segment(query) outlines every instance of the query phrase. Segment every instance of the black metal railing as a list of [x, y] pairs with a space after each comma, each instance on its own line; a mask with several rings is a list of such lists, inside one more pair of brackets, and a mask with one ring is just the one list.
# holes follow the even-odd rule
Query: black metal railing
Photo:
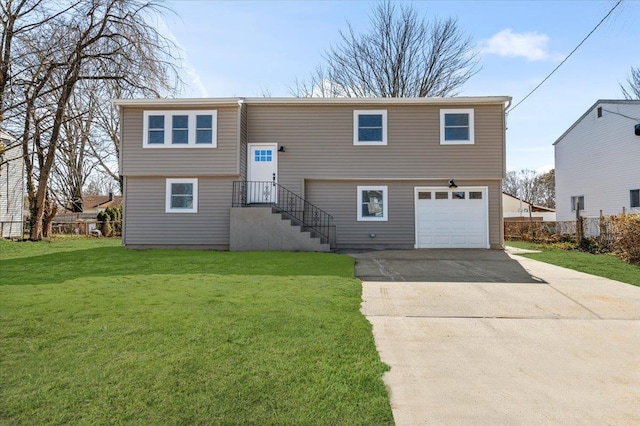
[[232, 203], [233, 207], [243, 207], [260, 205], [271, 206], [274, 212], [280, 213], [320, 238], [322, 242], [331, 244], [331, 224], [333, 219], [331, 215], [307, 201], [293, 192], [275, 182], [243, 181], [233, 181], [233, 198]]

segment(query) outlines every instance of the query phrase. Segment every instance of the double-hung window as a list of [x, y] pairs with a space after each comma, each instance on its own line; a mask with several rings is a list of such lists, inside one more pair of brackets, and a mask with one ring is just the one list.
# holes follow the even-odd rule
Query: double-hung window
[[172, 144], [188, 144], [189, 140], [189, 124], [188, 126], [189, 116], [187, 115], [172, 115]]
[[175, 148], [208, 147], [215, 148], [217, 144], [217, 110], [200, 110], [196, 111], [143, 111], [143, 148]]
[[387, 145], [387, 110], [354, 110], [353, 121], [353, 141], [354, 145]]
[[474, 144], [474, 109], [440, 109], [440, 144]]
[[640, 189], [636, 189], [634, 190], [630, 190], [630, 207], [632, 208], [636, 208], [640, 207]]
[[571, 199], [571, 211], [575, 211], [576, 209], [576, 205], [578, 206], [578, 210], [582, 211], [583, 209], [584, 211], [584, 196], [572, 196]]
[[189, 179], [182, 178], [178, 179], [166, 179], [166, 213], [197, 213], [198, 209], [198, 179], [190, 178]]
[[357, 221], [387, 221], [388, 215], [388, 191], [387, 186], [357, 186]]

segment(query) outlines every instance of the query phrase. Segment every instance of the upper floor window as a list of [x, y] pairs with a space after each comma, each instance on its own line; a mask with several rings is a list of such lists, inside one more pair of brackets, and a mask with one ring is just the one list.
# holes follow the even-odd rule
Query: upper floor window
[[143, 111], [143, 147], [210, 147], [215, 148], [217, 144], [217, 110], [203, 110], [201, 111]]
[[166, 206], [165, 211], [168, 213], [197, 213], [198, 209], [198, 179], [181, 179], [166, 179]]
[[635, 208], [640, 207], [640, 189], [630, 190], [630, 206], [631, 208]]
[[440, 144], [474, 144], [474, 109], [440, 109]]
[[388, 211], [388, 201], [387, 186], [357, 186], [357, 202], [358, 206], [357, 217], [357, 221], [387, 221]]
[[354, 145], [387, 145], [387, 110], [354, 110], [353, 125], [354, 141]]
[[578, 206], [578, 210], [582, 211], [583, 209], [584, 211], [584, 196], [572, 196], [571, 199], [571, 211], [575, 211], [576, 209], [576, 205]]

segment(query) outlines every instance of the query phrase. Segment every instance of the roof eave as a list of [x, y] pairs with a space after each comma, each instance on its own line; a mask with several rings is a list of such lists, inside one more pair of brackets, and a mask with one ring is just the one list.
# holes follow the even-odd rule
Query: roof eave
[[119, 106], [142, 107], [172, 106], [177, 107], [182, 106], [186, 107], [201, 106], [236, 106], [243, 103], [257, 105], [462, 105], [495, 104], [505, 105], [513, 99], [508, 96], [479, 96], [477, 97], [421, 98], [203, 98], [139, 99], [113, 99], [112, 104]]

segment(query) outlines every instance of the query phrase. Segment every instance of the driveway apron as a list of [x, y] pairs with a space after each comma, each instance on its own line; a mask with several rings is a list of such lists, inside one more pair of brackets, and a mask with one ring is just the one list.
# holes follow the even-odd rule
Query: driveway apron
[[[359, 268], [377, 280], [363, 279], [362, 312], [372, 324], [376, 345], [382, 360], [392, 368], [383, 376], [389, 390], [396, 425], [597, 424], [640, 425], [640, 287], [581, 273], [498, 251], [478, 251], [463, 254], [457, 261], [449, 250], [440, 254], [434, 250], [423, 254], [391, 252], [352, 253], [359, 263], [380, 264], [380, 274], [388, 273], [390, 265], [398, 272], [385, 281], [368, 268]], [[472, 279], [454, 281], [453, 274], [435, 274], [449, 279], [438, 281], [423, 273], [437, 264], [472, 272]], [[404, 268], [393, 259], [418, 263]], [[418, 281], [407, 281], [414, 276], [423, 277]]]

